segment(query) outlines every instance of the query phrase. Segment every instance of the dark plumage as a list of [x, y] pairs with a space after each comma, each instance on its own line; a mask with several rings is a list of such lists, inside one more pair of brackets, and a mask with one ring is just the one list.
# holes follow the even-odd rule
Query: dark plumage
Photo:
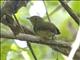
[[37, 16], [33, 16], [28, 19], [31, 21], [31, 22], [33, 26], [34, 32], [38, 35], [43, 38], [48, 39], [52, 36], [54, 37], [55, 35], [60, 34], [60, 32], [56, 26], [52, 23], [48, 22], [45, 22], [41, 17]]

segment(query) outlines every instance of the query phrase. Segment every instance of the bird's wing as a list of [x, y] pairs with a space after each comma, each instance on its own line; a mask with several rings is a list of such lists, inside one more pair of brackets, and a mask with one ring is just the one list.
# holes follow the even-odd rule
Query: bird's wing
[[37, 29], [40, 30], [45, 30], [46, 31], [47, 30], [51, 32], [56, 34], [60, 34], [60, 32], [58, 28], [53, 24], [48, 22], [45, 22], [45, 23], [37, 25]]

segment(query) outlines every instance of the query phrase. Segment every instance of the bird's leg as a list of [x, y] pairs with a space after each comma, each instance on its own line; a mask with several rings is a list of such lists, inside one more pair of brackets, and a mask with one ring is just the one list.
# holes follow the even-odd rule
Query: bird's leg
[[52, 40], [54, 40], [54, 36], [52, 34]]
[[55, 38], [55, 34], [53, 32], [52, 35], [51, 39], [54, 40]]

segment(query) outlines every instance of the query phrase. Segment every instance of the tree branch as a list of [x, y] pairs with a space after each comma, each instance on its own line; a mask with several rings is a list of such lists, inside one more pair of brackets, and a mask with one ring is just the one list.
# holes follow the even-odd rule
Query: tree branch
[[59, 0], [61, 4], [66, 10], [69, 14], [74, 20], [79, 26], [80, 20], [80, 19], [73, 11], [67, 4], [65, 0]]
[[[44, 44], [49, 46], [55, 50], [59, 51], [60, 52], [65, 55], [68, 55], [70, 51], [71, 47], [70, 48], [71, 44], [71, 43], [58, 40], [45, 40], [38, 36], [31, 35], [27, 34], [22, 34], [22, 33], [16, 36], [16, 38], [12, 33], [8, 32], [10, 33], [6, 32], [0, 32], [0, 37], [3, 38], [16, 39], [18, 39], [22, 41], [28, 41], [34, 43]], [[76, 59], [80, 58], [80, 53], [79, 55], [80, 49], [79, 47], [79, 49], [75, 55], [74, 59], [75, 58]]]
[[14, 1], [9, 0], [5, 0], [7, 1], [4, 1], [4, 5], [2, 6], [0, 12], [1, 10], [1, 16], [5, 15], [4, 14], [4, 13], [11, 14], [9, 15], [15, 14], [18, 10], [20, 8], [23, 6], [27, 6], [26, 5], [28, 2], [28, 0], [26, 1], [18, 0], [20, 1], [16, 0], [18, 1], [14, 0]]

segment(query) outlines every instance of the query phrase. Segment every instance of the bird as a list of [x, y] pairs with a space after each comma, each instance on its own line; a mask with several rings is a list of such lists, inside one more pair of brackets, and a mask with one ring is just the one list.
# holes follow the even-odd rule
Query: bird
[[42, 17], [38, 16], [30, 16], [32, 17], [27, 17], [27, 19], [29, 19], [33, 26], [33, 29], [36, 34], [37, 35], [44, 39], [53, 39], [55, 35], [61, 34], [60, 33], [60, 32], [58, 28], [52, 23], [44, 21], [44, 19]]

